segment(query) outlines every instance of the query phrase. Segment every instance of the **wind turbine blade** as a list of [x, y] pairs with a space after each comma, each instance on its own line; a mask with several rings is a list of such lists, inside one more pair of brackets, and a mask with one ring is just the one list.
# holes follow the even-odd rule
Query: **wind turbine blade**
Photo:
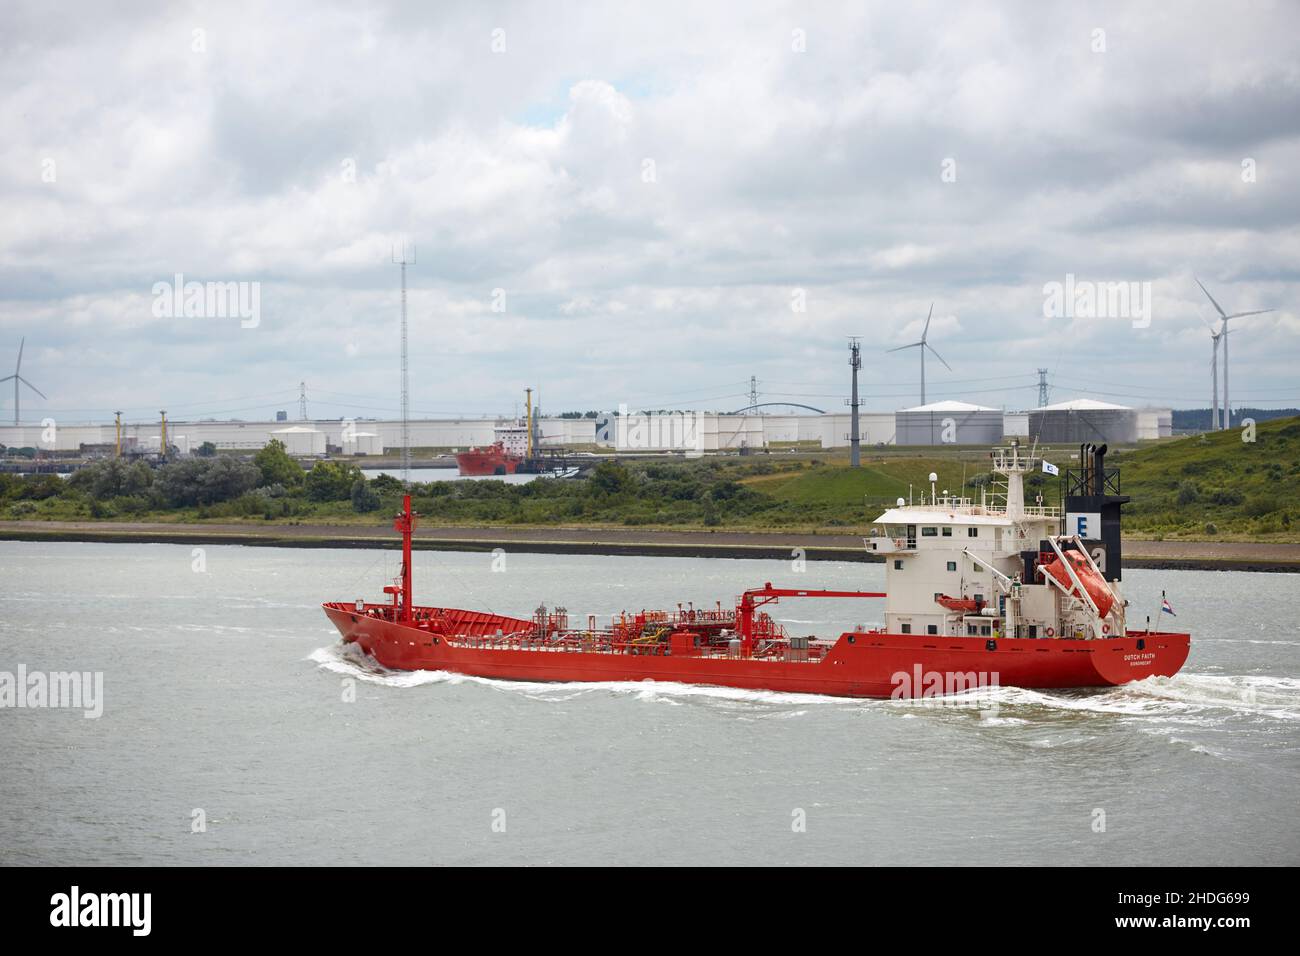
[[944, 359], [939, 354], [933, 347], [928, 345], [928, 342], [925, 347], [929, 349], [945, 366], [947, 368], [951, 371], [952, 369]]
[[25, 335], [20, 341], [20, 348], [17, 359], [15, 375], [20, 372], [22, 356], [25, 343]]
[[886, 350], [888, 352], [895, 352], [914, 347], [923, 346], [925, 342], [918, 342]]
[[933, 312], [933, 301], [930, 307], [924, 327], [921, 341], [925, 342], [928, 334], [928, 330], [931, 320]]
[[20, 376], [12, 376], [18, 379], [17, 380], [31, 389], [43, 398], [48, 398], [42, 392], [29, 382]]
[[1233, 319], [1272, 312], [1276, 310], [1270, 309], [1266, 309], [1264, 310], [1259, 310], [1243, 312], [1225, 316], [1225, 319]]
[[0, 383], [6, 382], [13, 379], [18, 377], [15, 375], [11, 375], [0, 379]]
[[1213, 305], [1220, 315], [1222, 317], [1227, 318], [1227, 317], [1223, 310], [1217, 302], [1205, 288], [1198, 278], [1194, 278], [1198, 285]]

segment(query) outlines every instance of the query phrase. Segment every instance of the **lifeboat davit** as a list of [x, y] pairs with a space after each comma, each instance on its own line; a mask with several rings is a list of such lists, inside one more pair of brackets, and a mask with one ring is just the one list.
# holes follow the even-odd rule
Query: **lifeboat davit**
[[[1075, 575], [1083, 586], [1101, 618], [1106, 618], [1114, 604], [1114, 594], [1103, 578], [1097, 573], [1088, 558], [1078, 551], [1071, 550], [1062, 552], [1073, 568]], [[1069, 571], [1057, 556], [1050, 561], [1039, 565], [1040, 569], [1055, 579], [1069, 593], [1082, 599]]]

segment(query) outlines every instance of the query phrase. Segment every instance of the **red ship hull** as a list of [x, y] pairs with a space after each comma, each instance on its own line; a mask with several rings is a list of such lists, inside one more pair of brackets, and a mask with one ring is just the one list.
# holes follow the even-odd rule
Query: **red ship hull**
[[455, 455], [461, 476], [477, 477], [506, 475], [515, 473], [521, 459], [507, 453], [497, 446], [484, 449], [473, 449]]
[[413, 607], [415, 623], [401, 623], [390, 605], [369, 605], [360, 613], [353, 605], [332, 603], [322, 606], [346, 642], [354, 643], [387, 669], [434, 670], [487, 678], [545, 682], [657, 681], [862, 698], [925, 697], [991, 686], [1049, 689], [1105, 687], [1178, 672], [1188, 656], [1190, 639], [1188, 634], [1143, 632], [1096, 640], [1018, 639], [852, 632], [820, 647], [807, 659], [733, 656], [712, 651], [691, 651], [664, 645], [595, 650], [562, 647], [526, 637], [500, 638], [496, 634], [526, 634], [533, 621], [453, 609]]

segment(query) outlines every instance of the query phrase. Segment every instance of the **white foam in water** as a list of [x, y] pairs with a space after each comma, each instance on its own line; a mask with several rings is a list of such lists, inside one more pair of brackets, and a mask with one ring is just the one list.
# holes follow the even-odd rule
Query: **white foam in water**
[[[928, 710], [987, 710], [992, 704], [1000, 708], [1034, 708], [1052, 711], [1108, 714], [1199, 723], [1199, 716], [1227, 711], [1282, 720], [1300, 720], [1300, 678], [1182, 674], [1169, 678], [1158, 677], [1102, 690], [1046, 691], [1015, 687], [978, 688], [938, 700], [932, 699], [848, 699], [815, 694], [756, 690], [657, 681], [537, 682], [476, 677], [445, 671], [395, 671], [383, 667], [353, 644], [336, 645], [315, 650], [308, 659], [329, 670], [385, 686], [403, 688], [439, 684], [473, 683], [501, 690], [521, 692], [534, 699], [550, 702], [565, 702], [595, 691], [634, 695], [637, 700], [675, 704], [683, 697], [780, 705], [837, 705], [873, 706], [914, 712]], [[989, 726], [1007, 726], [1026, 721], [1001, 714], [981, 722]]]
[[1155, 677], [1103, 690], [1043, 691], [1003, 686], [992, 693], [992, 698], [1006, 706], [1035, 706], [1062, 710], [1148, 717], [1168, 717], [1195, 715], [1224, 710], [1285, 720], [1300, 719], [1300, 681], [1292, 678], [1206, 675], [1182, 673], [1171, 678]]
[[677, 703], [672, 698], [692, 697], [774, 704], [846, 704], [848, 699], [812, 694], [794, 693], [653, 681], [545, 682], [507, 680], [471, 676], [445, 671], [396, 671], [385, 668], [354, 645], [350, 644], [316, 649], [307, 658], [328, 670], [390, 687], [410, 687], [434, 684], [458, 684], [468, 682], [498, 689], [523, 692], [535, 699], [556, 702], [568, 701], [589, 692], [602, 691], [634, 695], [638, 700]]

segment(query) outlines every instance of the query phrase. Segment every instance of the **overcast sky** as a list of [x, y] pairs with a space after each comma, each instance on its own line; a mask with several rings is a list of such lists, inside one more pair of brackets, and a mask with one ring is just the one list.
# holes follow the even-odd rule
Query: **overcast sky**
[[[839, 410], [848, 392], [847, 335], [863, 336], [866, 407], [886, 411], [919, 401], [918, 353], [885, 351], [916, 339], [933, 300], [930, 340], [952, 369], [927, 361], [928, 400], [955, 398], [1011, 408], [1036, 404], [1036, 367], [1051, 369], [1054, 401], [1084, 394], [1128, 404], [1209, 405], [1210, 306], [1192, 280], [1197, 274], [1228, 312], [1273, 307], [1279, 311], [1233, 324], [1233, 405], [1300, 405], [1300, 3], [997, 4], [535, 3], [20, 4], [0, 7], [0, 377], [9, 374], [24, 335], [23, 375], [48, 396], [23, 395], [23, 419], [100, 420], [123, 408], [128, 418], [260, 417], [295, 404], [303, 380], [313, 416], [394, 415], [399, 407], [398, 270], [389, 260], [395, 243], [414, 242], [417, 260], [410, 268], [411, 408], [418, 414], [510, 412], [531, 384], [550, 412], [629, 406], [738, 409], [756, 375], [761, 398]], [[230, 316], [158, 316], [154, 285], [182, 273], [187, 281], [261, 283], [257, 326]], [[1045, 283], [1150, 282], [1151, 318], [1044, 316]], [[12, 420], [12, 391], [0, 385], [0, 420]]]

